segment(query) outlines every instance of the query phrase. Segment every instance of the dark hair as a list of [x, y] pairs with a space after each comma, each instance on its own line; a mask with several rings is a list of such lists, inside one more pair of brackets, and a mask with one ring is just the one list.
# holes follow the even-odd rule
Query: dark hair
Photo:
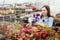
[[[47, 5], [45, 5], [41, 8], [45, 7], [48, 13], [47, 12], [47, 17], [51, 17], [50, 12], [50, 7]], [[42, 14], [42, 16], [43, 16], [43, 15]]]

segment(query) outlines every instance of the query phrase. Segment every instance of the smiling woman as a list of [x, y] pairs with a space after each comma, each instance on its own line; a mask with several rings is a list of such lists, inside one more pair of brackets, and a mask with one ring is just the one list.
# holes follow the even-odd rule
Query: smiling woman
[[48, 5], [44, 5], [42, 8], [42, 13], [43, 17], [42, 15], [42, 20], [44, 24], [48, 24], [50, 28], [51, 26], [52, 28], [54, 18], [52, 17], [51, 16], [50, 11], [50, 7]]

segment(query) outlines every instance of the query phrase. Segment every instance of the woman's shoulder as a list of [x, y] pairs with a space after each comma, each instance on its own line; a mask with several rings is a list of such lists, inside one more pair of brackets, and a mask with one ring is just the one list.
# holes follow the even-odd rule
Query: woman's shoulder
[[49, 17], [50, 21], [51, 20], [55, 19], [53, 17]]

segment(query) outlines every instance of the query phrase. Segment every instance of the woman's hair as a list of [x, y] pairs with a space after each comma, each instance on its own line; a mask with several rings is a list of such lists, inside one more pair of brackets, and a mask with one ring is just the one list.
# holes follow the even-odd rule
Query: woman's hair
[[[50, 7], [47, 5], [45, 5], [41, 8], [45, 7], [47, 11], [47, 17], [51, 17], [50, 12]], [[43, 15], [42, 14], [42, 16], [43, 16]]]

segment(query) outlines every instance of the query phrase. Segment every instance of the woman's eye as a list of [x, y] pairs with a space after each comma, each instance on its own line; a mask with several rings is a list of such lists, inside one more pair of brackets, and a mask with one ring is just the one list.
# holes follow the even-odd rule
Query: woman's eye
[[41, 10], [44, 11], [46, 10]]
[[45, 11], [44, 9], [43, 11]]

